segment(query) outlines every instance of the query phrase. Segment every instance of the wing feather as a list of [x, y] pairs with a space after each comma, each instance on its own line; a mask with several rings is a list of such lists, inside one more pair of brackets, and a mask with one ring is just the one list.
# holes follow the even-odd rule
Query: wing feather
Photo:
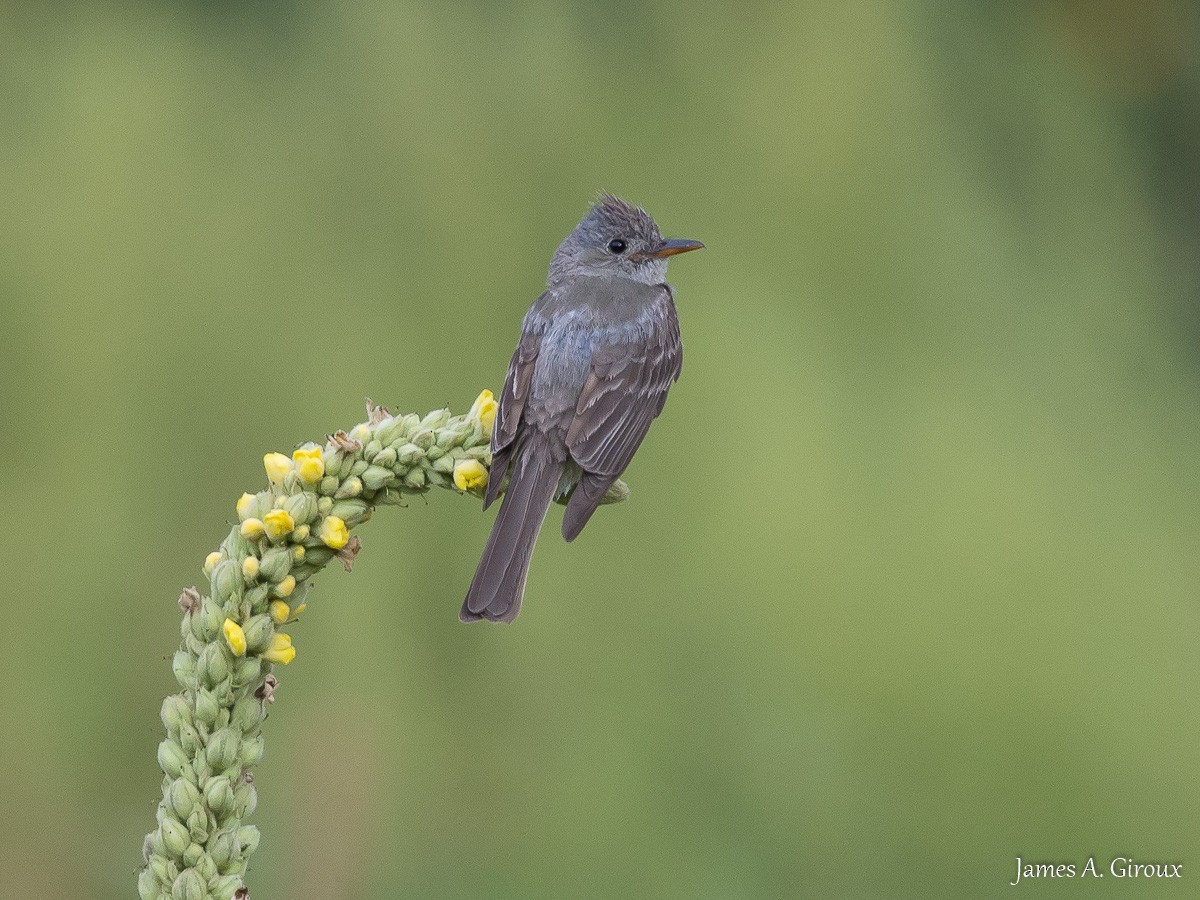
[[670, 387], [678, 379], [682, 365], [682, 347], [676, 310], [668, 288], [664, 288], [659, 300], [646, 319], [647, 327], [638, 335], [628, 340], [599, 346], [593, 353], [590, 373], [579, 398], [575, 415], [567, 434], [567, 445], [572, 457], [586, 473], [617, 477], [624, 471], [664, 404]]

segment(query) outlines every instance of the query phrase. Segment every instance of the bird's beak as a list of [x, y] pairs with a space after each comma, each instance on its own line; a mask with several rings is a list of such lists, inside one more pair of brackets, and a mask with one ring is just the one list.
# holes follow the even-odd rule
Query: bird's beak
[[655, 247], [646, 251], [631, 254], [630, 258], [637, 259], [663, 258], [703, 248], [704, 244], [698, 241], [683, 239], [666, 239]]

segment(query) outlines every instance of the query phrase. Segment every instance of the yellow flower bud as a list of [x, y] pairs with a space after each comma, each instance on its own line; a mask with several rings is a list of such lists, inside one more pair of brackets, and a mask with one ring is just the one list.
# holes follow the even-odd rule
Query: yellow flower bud
[[240, 532], [243, 537], [249, 540], [256, 540], [262, 537], [265, 533], [265, 526], [262, 520], [255, 518], [249, 518], [242, 522]]
[[248, 581], [256, 579], [259, 573], [260, 563], [258, 558], [251, 556], [244, 559], [242, 565], [242, 570], [244, 578]]
[[256, 499], [256, 495], [247, 492], [242, 494], [236, 505], [236, 509], [240, 520], [250, 517], [250, 511], [253, 504]]
[[271, 646], [261, 655], [270, 662], [287, 665], [295, 658], [296, 652], [289, 635], [282, 633], [277, 633], [273, 638]]
[[454, 465], [453, 472], [454, 484], [460, 491], [464, 491], [486, 486], [488, 482], [488, 472], [481, 462], [474, 459], [466, 458], [460, 460]]
[[306, 608], [307, 604], [302, 602], [292, 609], [291, 614], [293, 618], [298, 617]]
[[361, 423], [352, 428], [349, 435], [350, 439], [360, 441], [363, 445], [372, 439], [372, 432], [370, 426], [365, 423]]
[[235, 656], [244, 656], [246, 652], [246, 638], [242, 627], [231, 619], [226, 618], [223, 625], [224, 636], [231, 650]]
[[264, 456], [264, 468], [271, 483], [275, 485], [281, 484], [286, 476], [294, 470], [294, 461], [281, 453], [269, 453]]
[[301, 545], [297, 545], [292, 549], [293, 561], [296, 563], [300, 563], [304, 561], [306, 554], [306, 548]]
[[266, 535], [272, 541], [280, 540], [294, 529], [295, 523], [290, 513], [283, 509], [275, 509], [265, 514], [263, 518], [263, 523]]
[[287, 575], [276, 586], [275, 591], [277, 596], [284, 597], [290, 596], [293, 592], [296, 585], [296, 581], [295, 577], [291, 575]]
[[311, 532], [310, 526], [306, 524], [303, 524], [294, 529], [291, 535], [291, 540], [297, 542], [302, 542], [308, 539]]
[[277, 624], [282, 625], [287, 621], [290, 615], [290, 608], [287, 603], [281, 600], [276, 600], [271, 602], [268, 608], [269, 613], [273, 621]]
[[344, 521], [339, 517], [330, 515], [323, 519], [318, 530], [317, 535], [327, 546], [334, 550], [340, 550], [349, 542], [348, 530]]
[[207, 575], [211, 575], [216, 566], [221, 560], [221, 554], [217, 551], [213, 551], [206, 556], [203, 567], [204, 571]]
[[293, 452], [293, 459], [296, 469], [301, 481], [306, 484], [314, 484], [322, 478], [325, 472], [325, 467], [321, 448], [311, 445], [304, 448], [298, 449]]

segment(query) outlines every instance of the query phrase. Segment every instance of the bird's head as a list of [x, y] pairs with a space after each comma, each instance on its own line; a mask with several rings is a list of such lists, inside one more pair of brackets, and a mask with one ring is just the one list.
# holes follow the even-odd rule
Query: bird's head
[[602, 193], [598, 200], [575, 228], [562, 242], [551, 260], [548, 280], [551, 285], [573, 276], [625, 277], [642, 283], [657, 284], [664, 281], [669, 256], [701, 248], [703, 244], [694, 240], [664, 239], [657, 225], [646, 211], [609, 194]]

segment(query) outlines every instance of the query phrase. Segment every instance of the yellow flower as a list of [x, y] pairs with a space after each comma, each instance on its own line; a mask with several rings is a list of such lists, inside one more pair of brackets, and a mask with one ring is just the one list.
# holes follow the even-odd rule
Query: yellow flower
[[281, 600], [275, 600], [270, 603], [268, 609], [270, 615], [274, 622], [281, 625], [287, 621], [290, 615], [290, 608], [287, 603]]
[[206, 574], [211, 575], [216, 566], [221, 561], [221, 554], [217, 551], [213, 551], [206, 556], [203, 568]]
[[276, 585], [275, 590], [277, 596], [284, 597], [290, 596], [293, 592], [296, 585], [296, 581], [295, 577], [291, 575], [287, 575]]
[[317, 536], [330, 548], [336, 550], [342, 549], [349, 542], [349, 534], [345, 522], [339, 517], [330, 515], [323, 519], [318, 530]]
[[255, 518], [248, 518], [241, 523], [240, 530], [241, 535], [249, 540], [256, 540], [262, 537], [265, 533], [265, 527], [262, 520]]
[[485, 388], [480, 394], [474, 403], [468, 415], [469, 418], [479, 422], [485, 434], [490, 437], [493, 427], [498, 405], [494, 398], [493, 393]]
[[457, 461], [453, 470], [453, 478], [455, 485], [460, 491], [464, 491], [488, 485], [488, 472], [480, 461], [468, 458]]
[[247, 644], [245, 635], [242, 627], [231, 619], [225, 618], [223, 626], [224, 636], [230, 648], [235, 656], [245, 656]]
[[262, 518], [266, 536], [273, 541], [279, 540], [293, 530], [295, 526], [293, 518], [285, 509], [273, 509]]
[[253, 556], [249, 556], [243, 560], [242, 566], [242, 570], [244, 578], [249, 581], [256, 579], [259, 573], [260, 565], [259, 559]]
[[296, 652], [289, 635], [282, 633], [277, 633], [273, 638], [271, 646], [261, 655], [270, 662], [287, 665], [295, 658]]
[[270, 482], [275, 485], [281, 485], [284, 479], [294, 468], [293, 460], [282, 454], [273, 452], [264, 455], [264, 466]]
[[306, 484], [314, 484], [323, 477], [325, 470], [321, 448], [314, 446], [298, 449], [293, 452], [293, 458], [297, 472], [302, 482]]
[[243, 493], [237, 502], [236, 507], [239, 519], [243, 520], [249, 517], [251, 506], [256, 499], [256, 495], [249, 493]]

